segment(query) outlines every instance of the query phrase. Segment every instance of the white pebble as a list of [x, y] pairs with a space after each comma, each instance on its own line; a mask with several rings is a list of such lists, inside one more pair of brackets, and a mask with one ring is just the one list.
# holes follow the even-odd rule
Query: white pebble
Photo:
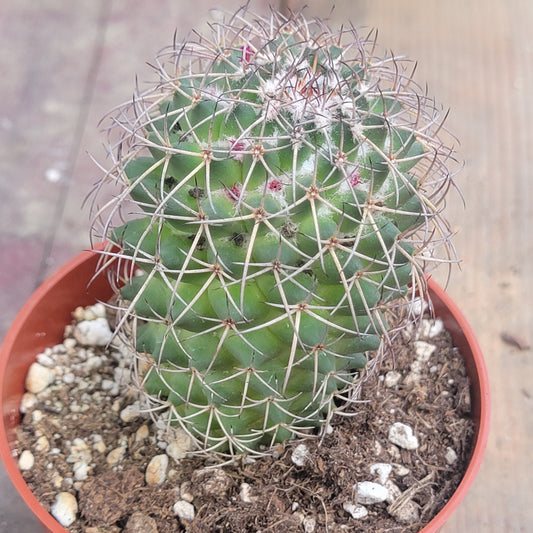
[[103, 358], [98, 356], [94, 355], [88, 358], [84, 365], [84, 369], [89, 372], [95, 370], [96, 370], [102, 366], [103, 362]]
[[303, 521], [304, 532], [307, 533], [314, 533], [316, 526], [316, 521], [314, 518], [310, 517], [306, 517]]
[[400, 477], [403, 477], [410, 473], [410, 469], [400, 464], [395, 464], [393, 465], [395, 474]]
[[64, 338], [63, 345], [67, 350], [75, 348], [77, 344], [75, 339], [70, 337], [65, 339]]
[[70, 447], [70, 455], [65, 459], [69, 463], [85, 462], [89, 463], [92, 459], [92, 454], [90, 449], [87, 443], [83, 439], [79, 438], [75, 438], [72, 443]]
[[123, 422], [127, 423], [131, 422], [137, 418], [141, 416], [140, 407], [138, 402], [134, 402], [134, 403], [125, 407], [120, 413], [120, 418]]
[[25, 450], [20, 454], [18, 462], [18, 466], [21, 471], [25, 471], [30, 470], [34, 465], [34, 461], [35, 463], [34, 457], [31, 451], [29, 450]]
[[421, 322], [420, 333], [420, 337], [433, 338], [439, 335], [444, 329], [444, 324], [440, 318], [436, 318], [435, 320], [429, 320], [425, 319]]
[[37, 423], [44, 419], [44, 414], [41, 410], [35, 409], [31, 414], [32, 421], [33, 423]]
[[20, 407], [20, 412], [23, 414], [27, 413], [30, 410], [37, 404], [37, 398], [35, 394], [29, 392], [25, 392], [22, 397]]
[[194, 499], [194, 495], [191, 493], [192, 485], [190, 481], [185, 481], [180, 485], [179, 492], [180, 498], [185, 501], [191, 503]]
[[242, 482], [244, 483], [241, 483], [239, 495], [241, 500], [245, 503], [250, 503], [254, 502], [256, 498], [254, 498], [251, 494], [251, 487], [248, 483]]
[[401, 496], [402, 492], [398, 486], [392, 481], [390, 479], [386, 481], [385, 485], [388, 490], [388, 496], [386, 501], [390, 504], [397, 500], [400, 496]]
[[380, 484], [384, 485], [388, 479], [393, 469], [392, 465], [388, 463], [375, 463], [370, 466], [370, 473], [376, 476]]
[[193, 450], [193, 442], [190, 436], [182, 429], [179, 428], [173, 431], [171, 436], [167, 440], [168, 444], [166, 448], [166, 454], [176, 461], [183, 459], [189, 451]]
[[125, 455], [126, 451], [126, 447], [125, 446], [121, 446], [114, 449], [109, 452], [106, 458], [106, 461], [109, 466], [115, 466], [120, 462], [122, 461]]
[[76, 378], [74, 373], [70, 372], [68, 372], [63, 375], [62, 380], [65, 384], [72, 384], [74, 383]]
[[147, 424], [142, 424], [137, 430], [135, 434], [135, 442], [141, 442], [147, 438], [149, 437], [149, 429]]
[[423, 362], [427, 362], [435, 351], [437, 346], [428, 343], [424, 341], [415, 341], [414, 345], [416, 356], [418, 361]]
[[385, 501], [388, 497], [388, 489], [382, 485], [373, 482], [366, 481], [358, 483], [353, 487], [357, 489], [357, 503], [366, 505], [378, 503]]
[[395, 386], [399, 383], [401, 379], [401, 375], [399, 372], [393, 371], [389, 371], [385, 376], [384, 380], [384, 384], [386, 388], [391, 388]]
[[35, 444], [35, 451], [40, 453], [41, 452], [47, 452], [50, 448], [50, 444], [48, 439], [46, 436], [42, 435], [37, 440]]
[[98, 303], [84, 309], [83, 314], [83, 318], [86, 320], [93, 320], [97, 318], [106, 318], [106, 309], [103, 303]]
[[195, 514], [195, 510], [194, 506], [190, 503], [183, 500], [179, 500], [174, 504], [173, 509], [174, 514], [176, 515], [181, 519], [186, 521], [190, 521], [194, 520]]
[[409, 426], [400, 422], [396, 422], [390, 426], [389, 431], [388, 437], [390, 442], [404, 449], [409, 450], [413, 450], [419, 448], [419, 443], [417, 437], [413, 434], [413, 429]]
[[113, 380], [107, 379], [103, 379], [101, 383], [101, 389], [104, 391], [109, 391], [114, 388], [115, 383]]
[[78, 462], [73, 465], [73, 469], [74, 479], [77, 481], [84, 481], [87, 479], [89, 471], [89, 467], [87, 463], [83, 462]]
[[458, 458], [457, 454], [453, 448], [449, 447], [447, 447], [445, 455], [445, 459], [448, 465], [452, 465], [456, 462]]
[[420, 518], [419, 506], [414, 502], [412, 500], [408, 500], [401, 505], [396, 508], [394, 504], [390, 505], [387, 510], [390, 515], [400, 522], [406, 524], [412, 524], [418, 522]]
[[300, 445], [296, 446], [291, 456], [291, 460], [296, 466], [303, 467], [309, 455], [309, 450], [306, 445], [302, 444], [298, 444]]
[[109, 327], [108, 321], [104, 318], [96, 318], [93, 320], [85, 320], [77, 324], [74, 330], [74, 335], [77, 341], [81, 344], [91, 346], [105, 346], [109, 344], [112, 339], [113, 335]]
[[129, 384], [130, 378], [130, 371], [128, 368], [116, 367], [114, 370], [114, 382], [120, 386]]
[[161, 485], [165, 481], [169, 462], [169, 457], [165, 454], [161, 454], [153, 457], [150, 461], [146, 469], [145, 476], [146, 483], [149, 485]]
[[344, 502], [343, 505], [343, 509], [351, 515], [355, 519], [360, 519], [365, 518], [368, 514], [368, 510], [364, 506], [359, 504], [355, 504], [351, 502]]
[[29, 367], [25, 382], [26, 390], [32, 393], [37, 393], [41, 392], [49, 386], [55, 380], [55, 373], [51, 369], [44, 366], [39, 363], [35, 362]]
[[101, 435], [96, 434], [92, 434], [91, 437], [93, 441], [93, 445], [92, 447], [96, 452], [101, 453], [105, 453], [106, 449], [106, 445]]
[[40, 364], [47, 367], [53, 367], [54, 365], [54, 361], [52, 357], [47, 354], [43, 353], [41, 353], [36, 356], [36, 361]]
[[51, 513], [62, 526], [67, 527], [71, 525], [76, 519], [76, 515], [78, 511], [78, 506], [76, 498], [72, 494], [65, 492], [60, 492], [56, 497], [56, 499], [50, 510]]
[[415, 298], [412, 302], [411, 310], [413, 314], [418, 316], [423, 314], [426, 310], [428, 307], [428, 305], [426, 301], [420, 298]]

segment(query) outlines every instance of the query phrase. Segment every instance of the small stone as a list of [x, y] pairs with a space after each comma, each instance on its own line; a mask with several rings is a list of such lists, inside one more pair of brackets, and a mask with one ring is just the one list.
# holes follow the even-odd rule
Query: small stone
[[416, 356], [418, 361], [423, 362], [427, 362], [435, 351], [437, 346], [428, 343], [424, 341], [415, 341], [414, 345]]
[[74, 383], [76, 378], [74, 373], [70, 372], [66, 372], [62, 377], [62, 381], [67, 385], [72, 384]]
[[254, 502], [256, 498], [251, 495], [251, 487], [248, 483], [242, 482], [244, 483], [241, 483], [239, 495], [241, 500], [245, 503], [252, 503]]
[[80, 344], [88, 346], [106, 346], [111, 342], [113, 335], [109, 327], [108, 321], [104, 318], [96, 318], [93, 320], [83, 320], [77, 324], [74, 330], [74, 335], [76, 339]]
[[21, 471], [27, 471], [31, 469], [34, 465], [35, 461], [34, 456], [30, 450], [24, 450], [20, 455], [18, 461], [18, 466]]
[[410, 469], [400, 464], [395, 464], [393, 465], [395, 474], [400, 477], [403, 477], [410, 473]]
[[135, 402], [127, 406], [121, 410], [120, 414], [120, 418], [123, 422], [128, 423], [133, 421], [141, 416], [140, 407], [139, 402]]
[[91, 435], [93, 442], [93, 449], [99, 453], [105, 453], [106, 449], [106, 446], [104, 441], [101, 435], [95, 434]]
[[35, 394], [29, 392], [25, 392], [22, 397], [20, 407], [20, 413], [25, 414], [31, 410], [37, 403], [37, 398]]
[[195, 514], [195, 509], [193, 505], [189, 502], [183, 500], [179, 500], [174, 504], [173, 509], [174, 514], [178, 516], [182, 520], [186, 521], [190, 521], [194, 520]]
[[413, 314], [413, 315], [418, 316], [422, 315], [427, 309], [428, 305], [426, 301], [420, 298], [417, 298], [412, 301], [411, 310]]
[[73, 465], [73, 469], [74, 479], [77, 481], [84, 481], [87, 479], [89, 471], [89, 467], [87, 463], [83, 462], [77, 462]]
[[421, 377], [422, 377], [420, 373], [416, 371], [410, 371], [405, 377], [403, 382], [405, 387], [413, 387], [418, 383], [421, 381]]
[[62, 485], [63, 479], [64, 478], [60, 475], [56, 473], [52, 479], [52, 485], [53, 485], [55, 489], [60, 489]]
[[389, 504], [393, 503], [395, 501], [401, 496], [402, 492], [400, 488], [391, 480], [389, 480], [391, 479], [387, 480], [384, 486], [387, 488], [389, 494], [386, 500]]
[[149, 429], [147, 424], [142, 424], [137, 430], [135, 434], [135, 442], [137, 443], [141, 442], [149, 437]]
[[186, 481], [181, 484], [179, 492], [181, 499], [187, 502], [192, 503], [194, 499], [194, 495], [192, 493], [191, 481]]
[[115, 385], [115, 383], [113, 380], [107, 379], [103, 379], [101, 383], [101, 389], [104, 391], [111, 391]]
[[70, 447], [70, 455], [66, 458], [66, 462], [71, 463], [84, 462], [89, 463], [92, 459], [92, 454], [90, 449], [87, 443], [83, 439], [79, 438], [75, 438], [72, 443]]
[[74, 349], [76, 346], [76, 340], [73, 338], [65, 338], [63, 342], [63, 346], [68, 350]]
[[191, 438], [184, 430], [177, 427], [167, 439], [166, 453], [176, 462], [186, 457], [187, 453], [193, 449], [193, 442]]
[[300, 444], [295, 447], [294, 451], [292, 452], [291, 459], [296, 466], [303, 467], [309, 455], [309, 450], [305, 444]]
[[43, 435], [37, 439], [37, 440], [35, 444], [35, 451], [40, 453], [43, 452], [47, 452], [50, 448], [50, 443], [47, 437]]
[[66, 347], [63, 343], [59, 344], [56, 344], [56, 345], [52, 347], [52, 350], [53, 354], [62, 354], [66, 353], [67, 350]]
[[83, 366], [86, 372], [90, 372], [99, 369], [103, 364], [103, 358], [95, 355], [89, 357]]
[[86, 307], [81, 314], [84, 320], [93, 320], [97, 318], [106, 318], [106, 308], [102, 303], [98, 303], [91, 306]]
[[376, 476], [380, 484], [384, 485], [388, 479], [393, 469], [392, 465], [388, 463], [375, 463], [370, 466], [370, 473]]
[[452, 465], [457, 461], [458, 457], [458, 456], [454, 449], [450, 447], [446, 447], [445, 459], [448, 465]]
[[316, 526], [316, 520], [311, 517], [307, 517], [303, 519], [303, 523], [302, 524], [304, 528], [304, 532], [307, 533], [314, 533]]
[[394, 371], [390, 371], [388, 372], [387, 372], [384, 379], [384, 383], [385, 387], [390, 388], [394, 387], [395, 386], [399, 383], [401, 379], [401, 374], [398, 372]]
[[36, 362], [31, 364], [28, 370], [26, 378], [25, 385], [27, 391], [35, 394], [43, 391], [54, 381], [55, 377], [54, 371]]
[[32, 422], [36, 424], [42, 420], [43, 420], [44, 416], [44, 414], [41, 410], [37, 409], [31, 413], [31, 416]]
[[355, 519], [361, 519], [365, 518], [368, 514], [368, 510], [364, 506], [359, 504], [355, 504], [351, 502], [343, 502], [343, 509], [351, 515]]
[[378, 503], [382, 502], [386, 500], [388, 496], [388, 491], [386, 487], [377, 483], [366, 481], [357, 484], [353, 488], [357, 490], [357, 503], [367, 505]]
[[114, 370], [114, 379], [115, 383], [119, 386], [123, 386], [128, 384], [130, 380], [130, 370], [127, 368], [120, 367], [116, 367]]
[[150, 461], [146, 469], [145, 476], [146, 483], [149, 485], [161, 485], [165, 481], [169, 462], [169, 457], [165, 454], [161, 454], [153, 457]]
[[115, 466], [122, 461], [125, 455], [126, 451], [126, 447], [125, 446], [121, 446], [114, 449], [109, 452], [106, 458], [106, 461], [109, 466]]
[[140, 512], [134, 512], [129, 518], [123, 531], [123, 533], [158, 533], [157, 523], [154, 519], [147, 515]]
[[204, 498], [217, 499], [225, 497], [232, 483], [232, 478], [222, 468], [202, 468], [194, 471], [190, 479], [192, 486], [192, 490], [195, 495]]
[[75, 496], [67, 492], [60, 492], [56, 497], [55, 501], [52, 505], [50, 511], [51, 513], [62, 526], [67, 527], [71, 525], [76, 519], [76, 515], [78, 511], [78, 505]]
[[437, 318], [434, 320], [425, 319], [421, 321], [419, 332], [419, 337], [424, 338], [434, 338], [440, 334], [444, 329], [444, 324], [440, 318]]
[[54, 362], [53, 358], [49, 355], [44, 353], [41, 353], [36, 356], [36, 361], [43, 366], [48, 367], [52, 367], [54, 366]]
[[412, 524], [418, 522], [420, 518], [420, 514], [419, 507], [416, 503], [411, 500], [408, 500], [399, 505], [395, 503], [391, 504], [387, 509], [388, 514], [393, 517], [400, 522], [406, 524]]
[[417, 437], [413, 434], [413, 429], [409, 426], [400, 422], [396, 422], [390, 426], [389, 431], [388, 437], [390, 442], [404, 449], [409, 450], [413, 450], [419, 448], [419, 443]]

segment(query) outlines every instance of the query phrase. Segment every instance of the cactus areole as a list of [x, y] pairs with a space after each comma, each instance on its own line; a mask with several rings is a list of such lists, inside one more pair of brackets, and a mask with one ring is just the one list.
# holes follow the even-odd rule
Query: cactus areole
[[322, 21], [309, 21], [299, 14], [288, 19], [275, 12], [265, 19], [242, 10], [211, 26], [211, 35], [172, 45], [158, 54], [155, 65], [160, 80], [110, 115], [110, 152], [113, 164], [100, 184], [113, 183], [113, 198], [96, 209], [94, 235], [111, 243], [103, 253], [107, 263], [136, 265], [118, 292], [117, 334], [132, 347], [134, 380], [146, 393], [153, 414], [188, 431], [199, 449], [224, 454], [259, 454], [288, 439], [322, 432], [332, 414], [356, 398], [357, 385], [369, 357], [378, 358], [389, 337], [388, 314], [408, 293], [409, 285], [423, 286], [426, 264], [439, 261], [436, 248], [448, 248], [448, 228], [440, 213], [451, 180], [448, 164], [452, 152], [441, 139], [443, 112], [411, 80], [412, 64], [391, 56], [375, 57], [375, 33], [363, 38], [354, 29], [332, 32]]

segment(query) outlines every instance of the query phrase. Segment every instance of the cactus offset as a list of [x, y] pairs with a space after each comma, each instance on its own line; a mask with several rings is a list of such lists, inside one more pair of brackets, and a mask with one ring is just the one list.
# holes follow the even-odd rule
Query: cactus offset
[[[386, 312], [407, 294], [409, 283], [424, 287], [424, 266], [439, 245], [447, 242], [448, 232], [439, 210], [450, 181], [447, 161], [451, 153], [440, 138], [442, 115], [430, 99], [419, 91], [406, 71], [406, 63], [392, 57], [375, 58], [373, 36], [363, 40], [354, 29], [335, 33], [320, 22], [308, 22], [300, 14], [288, 19], [274, 12], [270, 19], [254, 18], [242, 9], [227, 22], [213, 25], [211, 37], [173, 45], [157, 57], [158, 84], [119, 109], [112, 119], [114, 165], [103, 180], [120, 184], [120, 193], [96, 214], [104, 224], [102, 235], [111, 243], [105, 253], [110, 261], [130, 260], [141, 273], [130, 278], [120, 292], [118, 333], [130, 334], [137, 356], [135, 372], [155, 411], [187, 430], [201, 449], [224, 453], [253, 453], [322, 426], [336, 409], [337, 398], [349, 399], [369, 351], [377, 350], [387, 336]], [[132, 220], [120, 219], [128, 211]]]

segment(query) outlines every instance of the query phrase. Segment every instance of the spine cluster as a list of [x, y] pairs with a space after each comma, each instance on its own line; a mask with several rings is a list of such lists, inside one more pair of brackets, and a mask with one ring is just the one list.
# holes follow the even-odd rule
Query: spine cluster
[[212, 34], [192, 42], [175, 43], [156, 58], [159, 81], [110, 116], [112, 166], [101, 183], [118, 186], [112, 199], [97, 210], [94, 233], [110, 242], [104, 254], [107, 262], [128, 267], [129, 277], [120, 289], [118, 333], [129, 339], [137, 355], [135, 369], [137, 379], [149, 397], [154, 411], [187, 430], [201, 449], [224, 453], [256, 453], [286, 439], [320, 429], [339, 405], [339, 398], [349, 399], [370, 351], [378, 350], [388, 335], [387, 312], [408, 293], [410, 284], [423, 288], [425, 264], [437, 257], [435, 249], [448, 247], [448, 229], [439, 212], [451, 181], [448, 164], [452, 152], [442, 140], [442, 113], [411, 79], [406, 62], [393, 57], [376, 57], [374, 35], [363, 38], [354, 30], [333, 32], [321, 22], [309, 22], [300, 14], [288, 19], [274, 12], [267, 20], [242, 10], [212, 27]]

